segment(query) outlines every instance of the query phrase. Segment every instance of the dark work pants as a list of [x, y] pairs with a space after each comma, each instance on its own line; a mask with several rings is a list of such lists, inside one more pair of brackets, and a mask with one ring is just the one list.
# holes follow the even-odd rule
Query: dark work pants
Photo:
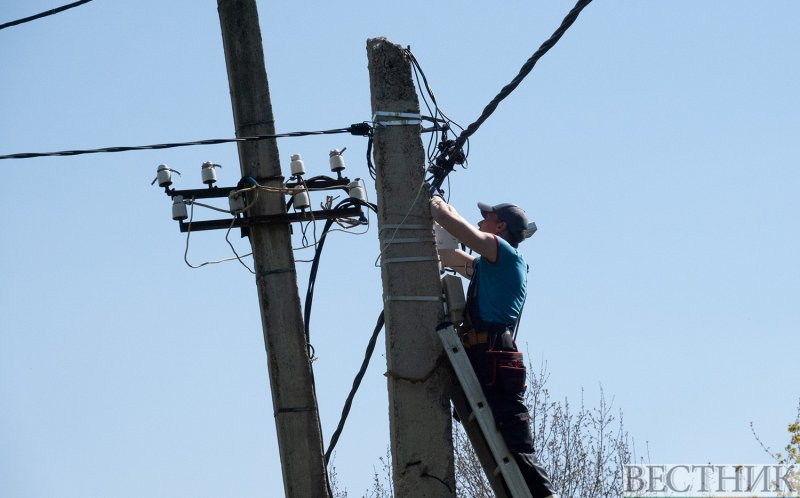
[[487, 386], [489, 379], [493, 378], [489, 359], [486, 354], [487, 344], [467, 348], [467, 352], [477, 376], [482, 386], [499, 431], [502, 435], [509, 450], [515, 458], [533, 498], [545, 498], [555, 494], [547, 474], [536, 458], [529, 424], [530, 416], [524, 401], [524, 388], [515, 392], [503, 387], [496, 379], [494, 385]]

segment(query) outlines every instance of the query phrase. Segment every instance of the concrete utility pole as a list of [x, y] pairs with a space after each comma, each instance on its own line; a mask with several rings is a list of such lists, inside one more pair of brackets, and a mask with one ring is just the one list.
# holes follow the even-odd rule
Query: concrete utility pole
[[[374, 151], [377, 174], [378, 215], [382, 253], [381, 262], [384, 298], [391, 445], [395, 497], [455, 497], [455, 488], [449, 392], [450, 371], [441, 367], [442, 350], [435, 329], [442, 310], [439, 272], [428, 204], [429, 194], [423, 187], [425, 155], [419, 124], [407, 125], [375, 126]], [[412, 79], [410, 63], [401, 47], [378, 37], [367, 42], [372, 112], [420, 113], [419, 103]], [[403, 119], [387, 117], [388, 121]]]
[[[289, 498], [328, 497], [320, 426], [311, 368], [308, 356], [288, 223], [253, 226], [250, 233], [268, 364], [285, 493]], [[217, 0], [237, 137], [275, 133], [256, 5], [255, 0]], [[238, 144], [242, 175], [255, 177], [262, 185], [281, 187], [279, 155], [275, 140], [263, 140]], [[284, 196], [263, 193], [251, 211], [254, 216], [285, 213]]]

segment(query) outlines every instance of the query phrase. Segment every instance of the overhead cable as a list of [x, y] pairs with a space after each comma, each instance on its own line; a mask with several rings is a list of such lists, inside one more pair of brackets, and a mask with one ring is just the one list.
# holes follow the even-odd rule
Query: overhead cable
[[371, 132], [371, 126], [368, 122], [354, 124], [346, 128], [341, 128], [317, 131], [300, 131], [280, 134], [266, 135], [261, 135], [233, 138], [216, 139], [137, 146], [130, 146], [110, 147], [95, 149], [71, 150], [53, 152], [33, 153], [19, 153], [7, 155], [0, 155], [0, 159], [24, 159], [41, 157], [64, 156], [70, 156], [100, 153], [111, 153], [144, 150], [153, 150], [194, 146], [257, 141], [270, 139], [298, 137], [317, 135], [339, 134], [348, 133], [355, 135], [368, 136]]
[[[315, 287], [317, 273], [323, 248], [329, 232], [335, 220], [330, 217], [326, 222], [316, 245], [315, 253], [309, 275], [309, 279], [304, 306], [304, 328], [306, 337], [306, 341], [310, 344], [310, 330], [311, 312]], [[341, 209], [355, 205], [361, 205], [377, 213], [377, 205], [356, 199], [349, 198], [342, 201], [335, 206], [333, 210]]]
[[560, 39], [567, 30], [575, 21], [580, 13], [593, 0], [579, 0], [577, 3], [564, 19], [558, 29], [540, 47], [525, 63], [521, 68], [518, 74], [511, 82], [504, 86], [494, 99], [486, 106], [478, 119], [467, 127], [456, 139], [456, 147], [462, 147], [466, 141], [482, 124], [494, 111], [502, 100], [512, 93], [521, 82], [531, 71], [540, 58], [550, 50]]
[[2, 24], [0, 24], [0, 30], [32, 21], [38, 19], [56, 14], [63, 11], [73, 8], [92, 1], [93, 0], [81, 0], [56, 8], [31, 16]]
[[341, 416], [337, 427], [332, 436], [324, 456], [326, 464], [327, 464], [344, 428], [345, 423], [350, 411], [354, 397], [366, 372], [380, 332], [384, 324], [384, 312], [381, 311], [372, 335], [369, 341], [361, 367], [354, 380], [349, 394], [343, 407]]
[[431, 192], [435, 193], [442, 184], [447, 175], [452, 171], [454, 166], [463, 155], [460, 151], [468, 140], [495, 110], [501, 101], [508, 97], [531, 71], [540, 58], [552, 48], [575, 21], [581, 12], [593, 0], [579, 0], [563, 20], [559, 27], [524, 64], [517, 75], [511, 82], [504, 86], [494, 99], [486, 106], [478, 119], [461, 132], [454, 142], [442, 151], [443, 160], [441, 165], [437, 163], [438, 171], [431, 182], [432, 186]]

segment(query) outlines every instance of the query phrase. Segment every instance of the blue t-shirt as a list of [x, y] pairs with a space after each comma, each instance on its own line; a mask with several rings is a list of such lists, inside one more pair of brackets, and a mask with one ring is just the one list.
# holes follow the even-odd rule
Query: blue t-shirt
[[527, 266], [524, 259], [517, 249], [513, 247], [505, 240], [499, 237], [495, 237], [498, 247], [497, 260], [493, 263], [480, 257], [475, 259], [477, 282], [477, 303], [480, 320], [505, 325], [511, 325], [516, 322], [525, 300], [527, 277]]

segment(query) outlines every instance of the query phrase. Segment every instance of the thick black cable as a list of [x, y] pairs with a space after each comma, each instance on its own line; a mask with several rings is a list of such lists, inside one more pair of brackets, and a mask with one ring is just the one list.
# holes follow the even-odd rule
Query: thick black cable
[[[323, 247], [328, 233], [336, 219], [330, 217], [326, 222], [319, 238], [318, 238], [314, 256], [309, 273], [309, 280], [304, 305], [304, 327], [307, 344], [310, 344], [310, 322], [312, 305], [316, 279]], [[342, 201], [335, 206], [333, 210], [346, 208], [355, 205], [362, 205], [377, 213], [377, 206], [371, 203], [349, 198]]]
[[373, 180], [377, 180], [377, 175], [375, 167], [372, 161], [372, 151], [373, 147], [374, 139], [372, 135], [370, 135], [368, 141], [366, 156], [369, 174]]
[[494, 99], [486, 106], [478, 119], [467, 127], [456, 139], [456, 148], [462, 147], [466, 141], [483, 123], [495, 110], [501, 101], [513, 92], [520, 83], [531, 71], [540, 58], [550, 50], [560, 39], [567, 30], [575, 21], [580, 13], [593, 0], [579, 0], [576, 4], [563, 20], [558, 29], [540, 47], [526, 62], [521, 68], [518, 74], [511, 82], [504, 86]]
[[310, 319], [313, 300], [314, 289], [321, 253], [328, 233], [335, 220], [333, 218], [326, 220], [326, 222], [317, 243], [315, 253], [309, 275], [309, 279], [306, 296], [304, 303], [304, 326], [306, 339], [306, 343], [310, 345]]
[[25, 23], [61, 12], [81, 5], [89, 2], [93, 0], [81, 0], [56, 8], [31, 16], [2, 24], [0, 24], [0, 30]]
[[575, 21], [580, 13], [592, 0], [579, 0], [563, 20], [559, 27], [523, 65], [517, 75], [511, 82], [504, 86], [494, 99], [485, 107], [478, 119], [461, 132], [455, 140], [443, 140], [439, 145], [440, 150], [429, 171], [432, 175], [428, 179], [431, 194], [441, 193], [441, 187], [445, 179], [454, 168], [454, 164], [462, 164], [467, 160], [463, 148], [469, 139], [495, 110], [501, 101], [508, 97], [531, 71], [540, 58], [550, 50], [560, 39], [566, 31]]
[[[353, 400], [364, 376], [375, 347], [377, 338], [384, 323], [384, 316], [382, 311], [367, 347], [362, 365], [354, 380], [348, 397], [345, 402], [337, 428], [334, 432], [325, 455], [326, 466], [340, 437], [351, 408]], [[335, 220], [332, 218], [327, 220], [318, 241], [309, 275], [309, 280], [304, 307], [304, 325], [307, 344], [310, 344], [310, 320], [315, 284], [321, 255], [327, 235]], [[351, 198], [342, 201], [334, 207], [334, 210], [346, 208], [355, 205], [361, 205], [377, 213], [377, 206], [371, 203]]]
[[[439, 138], [439, 130], [435, 129], [430, 138], [427, 150], [428, 159], [429, 163], [434, 163], [438, 154], [436, 144], [447, 139], [447, 134], [448, 130], [452, 130], [454, 125], [458, 129], [464, 131], [461, 126], [446, 115], [439, 106], [432, 88], [429, 83], [426, 75], [419, 62], [411, 51], [409, 46], [405, 51], [407, 56], [411, 63], [414, 76], [421, 97], [428, 111], [432, 116], [435, 123], [439, 121], [443, 121], [442, 132], [442, 139]], [[432, 110], [425, 95], [427, 94], [433, 105]]]
[[306, 136], [350, 133], [354, 135], [368, 136], [372, 128], [369, 123], [356, 123], [347, 128], [316, 131], [302, 131], [269, 135], [260, 135], [245, 137], [201, 140], [197, 141], [169, 143], [139, 146], [132, 146], [110, 147], [95, 149], [72, 150], [38, 153], [19, 153], [7, 155], [0, 155], [0, 159], [24, 159], [41, 157], [64, 156], [70, 156], [100, 153], [112, 153], [143, 150], [153, 150], [204, 145], [215, 145], [236, 142], [246, 142], [280, 138], [302, 137]]
[[344, 404], [338, 425], [332, 436], [325, 454], [325, 461], [327, 466], [331, 455], [340, 437], [351, 408], [353, 400], [363, 378], [365, 374], [376, 345], [377, 339], [384, 324], [384, 312], [381, 311], [372, 335], [369, 341], [361, 367], [354, 380], [349, 394]]

